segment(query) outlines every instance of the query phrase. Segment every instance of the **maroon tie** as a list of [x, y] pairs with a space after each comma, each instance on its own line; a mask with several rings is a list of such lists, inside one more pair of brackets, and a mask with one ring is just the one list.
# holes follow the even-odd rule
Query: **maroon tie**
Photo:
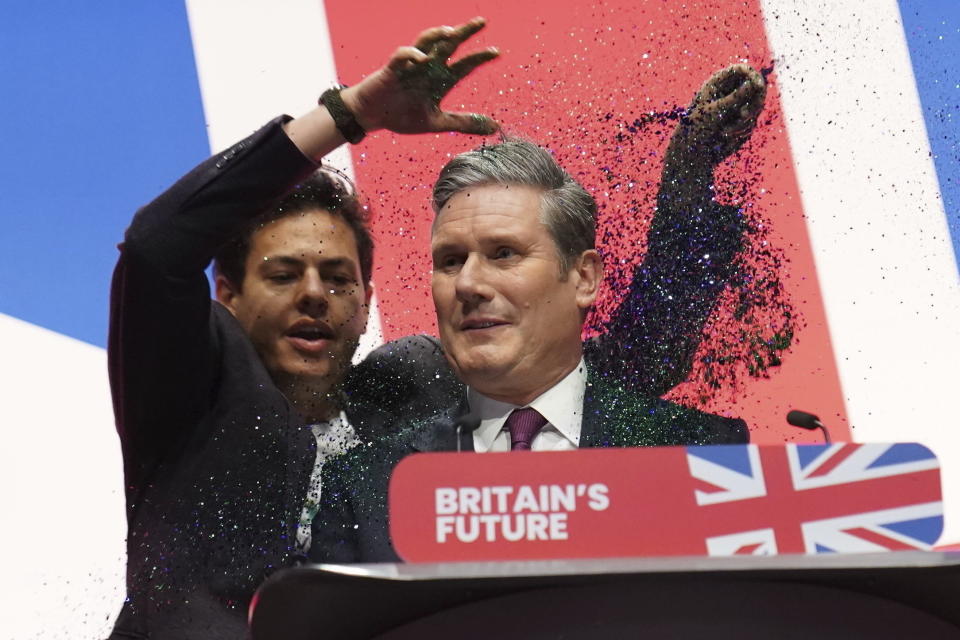
[[533, 439], [541, 428], [548, 422], [537, 410], [528, 407], [514, 410], [508, 417], [505, 424], [511, 435], [511, 450], [530, 450]]

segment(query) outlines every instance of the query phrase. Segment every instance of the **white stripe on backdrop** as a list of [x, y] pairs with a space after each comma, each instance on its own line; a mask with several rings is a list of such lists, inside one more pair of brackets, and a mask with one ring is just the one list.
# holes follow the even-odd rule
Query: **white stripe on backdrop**
[[0, 405], [3, 409], [3, 444], [0, 448], [0, 482], [3, 510], [3, 543], [0, 547], [0, 564], [3, 568], [0, 597], [4, 604], [0, 639], [93, 639], [106, 637], [124, 598], [125, 542], [126, 531], [120, 446], [114, 428], [104, 350], [0, 313], [0, 349], [6, 366], [0, 367]]
[[[323, 3], [319, 0], [285, 0], [271, 4], [257, 0], [237, 0], [227, 3], [217, 0], [186, 0], [211, 151], [219, 151], [248, 135], [269, 120], [284, 112], [297, 117], [315, 107], [321, 92], [337, 83], [332, 48]], [[378, 309], [374, 297], [367, 329], [358, 349], [355, 361], [383, 342]], [[345, 146], [330, 155], [325, 162], [354, 177], [349, 148]]]
[[951, 401], [958, 393], [957, 359], [960, 354], [960, 293], [957, 270], [897, 3], [893, 0], [839, 3], [826, 0], [763, 1], [767, 34], [777, 57], [776, 74], [781, 89], [791, 145], [849, 417], [856, 441], [918, 441], [931, 447], [940, 457], [947, 519], [941, 543], [960, 542], [960, 427]]

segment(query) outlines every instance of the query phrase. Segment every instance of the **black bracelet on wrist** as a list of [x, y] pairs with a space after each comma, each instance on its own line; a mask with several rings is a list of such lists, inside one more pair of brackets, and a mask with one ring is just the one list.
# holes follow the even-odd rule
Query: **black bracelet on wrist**
[[342, 100], [341, 92], [346, 86], [328, 89], [321, 95], [318, 102], [327, 109], [334, 121], [337, 129], [349, 143], [356, 144], [364, 139], [366, 132], [358, 122], [355, 117]]

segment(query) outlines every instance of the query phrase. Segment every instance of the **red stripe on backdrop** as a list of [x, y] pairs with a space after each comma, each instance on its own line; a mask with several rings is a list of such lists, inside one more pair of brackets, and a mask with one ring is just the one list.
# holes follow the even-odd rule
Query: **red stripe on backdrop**
[[[503, 56], [459, 85], [444, 101], [445, 109], [486, 112], [502, 122], [507, 133], [528, 137], [553, 149], [564, 166], [594, 193], [602, 210], [598, 238], [612, 239], [605, 248], [608, 267], [621, 263], [629, 267], [640, 261], [670, 127], [647, 127], [627, 148], [613, 149], [611, 139], [619, 123], [631, 122], [645, 112], [667, 110], [685, 104], [713, 70], [745, 60], [758, 69], [772, 64], [758, 1], [638, 2], [623, 0], [595, 3], [542, 0], [522, 1], [383, 3], [372, 0], [328, 0], [326, 8], [340, 81], [350, 84], [385, 61], [397, 46], [411, 43], [419, 30], [439, 24], [455, 24], [479, 14], [490, 24], [464, 51], [496, 44]], [[816, 441], [818, 435], [786, 426], [784, 415], [794, 407], [818, 413], [839, 440], [850, 438], [843, 401], [774, 76], [764, 119], [753, 141], [719, 171], [718, 189], [726, 201], [744, 206], [756, 223], [764, 223], [764, 233], [751, 239], [756, 250], [765, 240], [779, 252], [777, 271], [787, 296], [803, 317], [781, 367], [771, 369], [769, 379], [753, 379], [742, 375], [720, 380], [719, 389], [704, 383], [706, 365], [697, 365], [692, 378], [670, 394], [673, 398], [717, 412], [742, 417], [750, 424], [754, 442]], [[352, 151], [358, 183], [373, 208], [377, 252], [375, 279], [386, 340], [417, 332], [436, 333], [429, 283], [430, 188], [438, 171], [450, 156], [478, 145], [482, 140], [448, 133], [404, 138], [380, 131]], [[727, 294], [708, 330], [710, 334], [699, 355], [709, 354], [719, 332], [730, 334], [737, 300]], [[600, 310], [608, 309], [616, 294], [609, 288]], [[611, 188], [611, 173], [619, 177], [620, 188]]]
[[859, 445], [847, 445], [830, 457], [822, 464], [816, 468], [813, 472], [809, 473], [808, 477], [812, 478], [825, 476], [829, 474], [841, 464], [861, 449]]

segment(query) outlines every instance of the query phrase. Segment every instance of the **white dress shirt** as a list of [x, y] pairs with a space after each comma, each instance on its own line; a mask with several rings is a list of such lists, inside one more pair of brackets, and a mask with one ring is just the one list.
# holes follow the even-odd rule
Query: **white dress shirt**
[[[548, 422], [536, 435], [531, 446], [531, 451], [557, 451], [578, 449], [580, 441], [583, 405], [587, 373], [585, 362], [581, 357], [580, 363], [562, 380], [525, 406], [536, 409]], [[513, 410], [521, 407], [489, 398], [472, 388], [468, 388], [468, 400], [471, 412], [480, 417], [480, 424], [473, 434], [474, 450], [479, 453], [509, 451], [511, 447], [510, 432], [504, 429], [506, 419]]]
[[357, 444], [359, 440], [354, 429], [349, 423], [345, 413], [341, 411], [339, 415], [326, 422], [309, 425], [317, 442], [315, 464], [313, 468], [306, 498], [297, 531], [297, 544], [301, 552], [307, 553], [311, 543], [311, 523], [318, 510], [321, 493], [321, 474], [324, 463], [329, 459], [344, 452]]

